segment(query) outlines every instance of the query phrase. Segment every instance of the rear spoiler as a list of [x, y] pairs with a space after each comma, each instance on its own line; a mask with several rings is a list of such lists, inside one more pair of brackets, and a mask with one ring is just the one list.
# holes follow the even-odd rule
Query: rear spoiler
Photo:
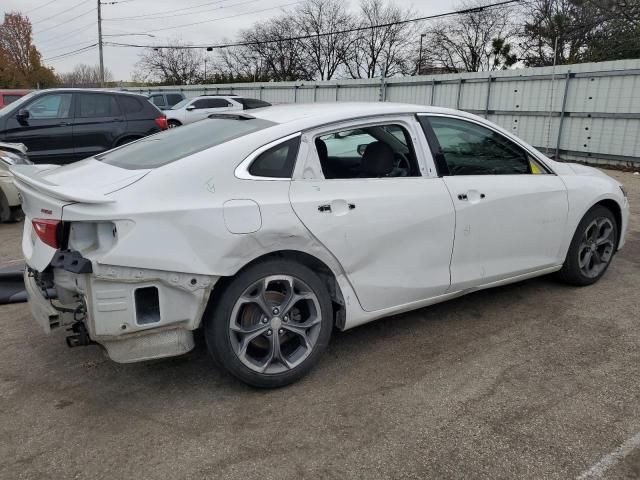
[[66, 201], [95, 204], [110, 203], [116, 202], [115, 200], [90, 190], [79, 187], [60, 186], [52, 183], [38, 176], [40, 170], [32, 165], [15, 165], [10, 167], [10, 171], [14, 176], [15, 183], [19, 186], [21, 184], [58, 199]]

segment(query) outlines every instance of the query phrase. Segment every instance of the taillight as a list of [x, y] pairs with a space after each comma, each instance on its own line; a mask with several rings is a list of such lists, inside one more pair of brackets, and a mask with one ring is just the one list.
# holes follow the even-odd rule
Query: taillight
[[59, 220], [39, 219], [34, 219], [32, 222], [33, 228], [38, 237], [46, 244], [54, 248], [58, 248], [58, 229], [61, 222]]
[[169, 127], [168, 126], [167, 120], [165, 116], [161, 116], [154, 119], [155, 122], [159, 127], [161, 130], [165, 130]]

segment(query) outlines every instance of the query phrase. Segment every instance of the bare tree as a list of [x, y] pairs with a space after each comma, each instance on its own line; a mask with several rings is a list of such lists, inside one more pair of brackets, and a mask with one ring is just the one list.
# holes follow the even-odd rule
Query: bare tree
[[307, 54], [301, 46], [299, 40], [295, 40], [296, 34], [296, 24], [293, 17], [288, 15], [284, 15], [256, 24], [251, 28], [242, 32], [240, 38], [242, 43], [246, 43], [245, 55], [249, 58], [259, 58], [261, 62], [263, 71], [272, 79], [277, 81], [298, 80], [309, 80], [313, 78]]
[[344, 2], [337, 0], [308, 0], [295, 11], [294, 20], [298, 36], [309, 36], [300, 41], [301, 47], [307, 54], [314, 76], [321, 80], [329, 80], [335, 76], [339, 69], [345, 62], [348, 53], [355, 39], [350, 33], [338, 33], [354, 26], [355, 22], [352, 16], [347, 12]]
[[196, 83], [202, 77], [201, 72], [203, 65], [203, 54], [199, 49], [188, 48], [190, 45], [176, 40], [171, 42], [176, 47], [168, 48], [149, 48], [144, 50], [136, 64], [136, 69], [135, 78], [144, 82], [154, 81], [166, 84], [174, 84], [179, 85]]
[[[99, 66], [95, 65], [77, 64], [71, 72], [64, 73], [59, 75], [60, 85], [68, 87], [99, 87], [101, 83]], [[113, 75], [108, 69], [104, 69], [104, 74], [105, 82], [113, 82]]]
[[392, 3], [386, 4], [384, 0], [361, 0], [358, 27], [364, 29], [353, 33], [354, 39], [345, 62], [346, 69], [352, 78], [370, 78], [382, 75], [391, 76], [400, 73], [405, 73], [410, 70], [411, 54], [417, 35], [414, 23], [400, 23], [412, 17], [413, 13], [409, 10], [404, 10]]
[[489, 0], [475, 0], [477, 1], [462, 3], [461, 9], [466, 11], [434, 25], [427, 33], [425, 44], [424, 55], [426, 62], [451, 72], [472, 72], [484, 70], [494, 70], [508, 67], [517, 62], [517, 57], [512, 50], [510, 41], [515, 37], [516, 29], [512, 21], [510, 8], [486, 8]]

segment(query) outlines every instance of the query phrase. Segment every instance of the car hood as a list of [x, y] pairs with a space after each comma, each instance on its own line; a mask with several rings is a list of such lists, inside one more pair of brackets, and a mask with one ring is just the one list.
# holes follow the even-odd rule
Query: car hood
[[574, 163], [566, 163], [566, 165], [572, 170], [575, 175], [590, 176], [594, 176], [598, 177], [605, 178], [618, 184], [621, 184], [619, 182], [602, 171], [596, 168], [585, 165]]

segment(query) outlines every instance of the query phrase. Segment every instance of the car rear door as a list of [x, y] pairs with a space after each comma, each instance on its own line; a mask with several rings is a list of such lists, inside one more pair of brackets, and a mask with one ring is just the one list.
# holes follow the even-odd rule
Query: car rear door
[[119, 106], [114, 95], [109, 93], [75, 93], [75, 120], [73, 129], [74, 141], [74, 153], [77, 158], [86, 158], [110, 149], [114, 147], [117, 139], [121, 137], [126, 131], [126, 123], [124, 115]]
[[[421, 138], [415, 133], [419, 127], [414, 119], [401, 117], [396, 120], [381, 120], [377, 127], [393, 126], [405, 132], [412, 169], [406, 176], [391, 176], [373, 177], [352, 164], [362, 149], [352, 140], [359, 135], [361, 142], [376, 143], [376, 138], [366, 140], [358, 123], [332, 131], [326, 129], [308, 134], [301, 144], [310, 146], [303, 177], [291, 181], [290, 199], [295, 212], [306, 227], [339, 261], [355, 290], [361, 305], [366, 311], [375, 311], [424, 300], [444, 294], [450, 286], [449, 265], [453, 241], [455, 217], [452, 202], [442, 178], [421, 176], [421, 172], [427, 172]], [[337, 139], [320, 149], [320, 143], [333, 137]], [[333, 163], [332, 168], [328, 168], [327, 162]], [[413, 141], [419, 142], [414, 149]]]
[[10, 142], [22, 143], [27, 146], [29, 159], [35, 163], [54, 163], [61, 164], [70, 162], [74, 160], [73, 140], [73, 97], [71, 92], [53, 92], [39, 95], [19, 110], [28, 112], [28, 118], [18, 118], [18, 111], [14, 111], [7, 119], [3, 136], [5, 141]]
[[451, 194], [456, 213], [456, 231], [451, 267], [452, 289], [458, 290], [475, 287], [560, 264], [563, 260], [560, 256], [560, 250], [566, 227], [568, 208], [567, 192], [562, 180], [518, 144], [497, 131], [472, 120], [444, 115], [421, 115], [419, 118], [429, 142], [440, 173]]

